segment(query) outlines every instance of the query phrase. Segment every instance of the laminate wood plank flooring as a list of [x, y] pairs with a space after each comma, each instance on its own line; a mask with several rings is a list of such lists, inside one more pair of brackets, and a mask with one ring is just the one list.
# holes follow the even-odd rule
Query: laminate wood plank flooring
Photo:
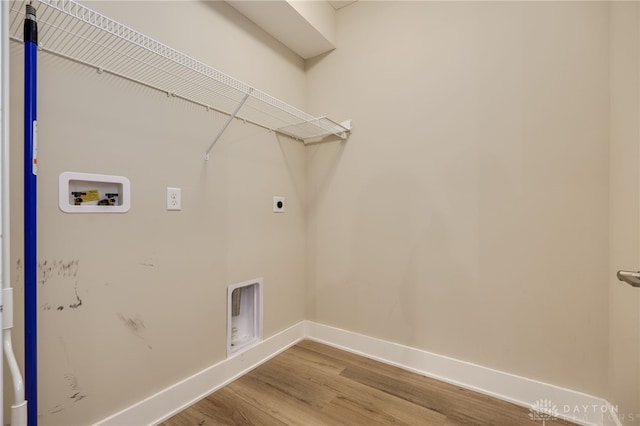
[[[303, 426], [328, 425], [393, 425], [460, 426], [464, 425], [497, 426], [542, 425], [542, 421], [531, 420], [528, 409], [497, 399], [312, 341], [304, 340], [243, 376], [164, 422], [161, 426], [263, 425], [299, 425]], [[544, 426], [574, 425], [568, 421], [547, 419]]]

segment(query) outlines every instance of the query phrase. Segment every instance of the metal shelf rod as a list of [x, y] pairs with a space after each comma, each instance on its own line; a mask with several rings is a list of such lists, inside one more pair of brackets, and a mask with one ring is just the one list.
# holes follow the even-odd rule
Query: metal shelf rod
[[232, 120], [236, 117], [239, 111], [245, 103], [249, 97], [252, 91], [246, 94], [233, 112], [228, 118], [226, 122], [220, 130], [208, 148], [205, 154], [205, 160], [209, 161], [209, 153], [227, 128], [230, 124]]

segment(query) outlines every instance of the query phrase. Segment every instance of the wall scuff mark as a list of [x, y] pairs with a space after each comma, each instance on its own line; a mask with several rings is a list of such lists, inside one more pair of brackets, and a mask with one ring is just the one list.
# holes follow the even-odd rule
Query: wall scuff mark
[[82, 301], [78, 294], [77, 289], [77, 280], [76, 283], [74, 290], [75, 295], [76, 299], [76, 303], [71, 304], [70, 303], [69, 308], [75, 309], [81, 306], [82, 305]]
[[125, 326], [138, 336], [141, 330], [145, 328], [144, 322], [137, 315], [135, 319], [129, 317], [125, 317], [123, 314], [118, 314], [118, 316]]
[[74, 402], [78, 402], [87, 397], [79, 390], [77, 377], [74, 374], [68, 373], [64, 376], [69, 383], [69, 386], [73, 393], [69, 398]]
[[60, 405], [56, 405], [48, 410], [48, 414], [55, 414], [63, 412], [66, 409]]
[[[40, 297], [45, 301], [41, 306], [42, 311], [52, 311], [63, 312], [66, 307], [76, 309], [83, 305], [83, 301], [80, 296], [78, 291], [79, 279], [79, 259], [67, 261], [63, 260], [45, 260], [39, 262], [38, 266], [39, 272], [38, 283], [43, 286]], [[18, 261], [17, 268], [22, 268], [22, 262]]]
[[69, 277], [77, 278], [79, 259], [68, 261], [51, 261], [45, 260], [38, 263], [40, 278], [39, 282], [43, 285], [47, 283], [51, 278], [56, 277], [68, 278]]
[[147, 345], [148, 349], [152, 350], [152, 346], [148, 344], [146, 340], [142, 334], [146, 327], [144, 321], [138, 316], [134, 317], [136, 318], [127, 317], [121, 314], [118, 314], [118, 318], [122, 321], [123, 325], [133, 333], [134, 335], [147, 343]]
[[18, 258], [16, 262], [15, 274], [14, 275], [15, 278], [13, 283], [13, 287], [16, 288], [23, 288], [23, 282], [24, 266], [21, 258]]
[[[41, 414], [42, 419], [42, 423], [51, 424], [70, 424], [66, 419], [73, 417], [77, 411], [74, 411], [74, 404], [83, 400], [88, 397], [83, 388], [79, 383], [78, 376], [73, 365], [71, 353], [69, 351], [64, 337], [60, 334], [57, 338], [59, 344], [55, 364], [49, 364], [42, 366], [49, 368], [48, 372], [43, 369], [43, 374], [48, 375], [50, 381], [55, 381], [59, 390], [54, 397], [46, 402], [51, 407]], [[56, 415], [56, 420], [46, 419], [46, 416], [52, 416]]]

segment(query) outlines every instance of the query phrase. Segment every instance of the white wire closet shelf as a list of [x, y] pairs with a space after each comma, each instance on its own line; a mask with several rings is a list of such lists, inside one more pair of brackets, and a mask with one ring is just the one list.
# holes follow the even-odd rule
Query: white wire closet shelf
[[[71, 0], [40, 0], [32, 2], [37, 11], [39, 47], [43, 50], [156, 89], [231, 116], [229, 120], [208, 149], [213, 146], [233, 117], [237, 118], [305, 142], [318, 141], [332, 135], [345, 140], [351, 130], [349, 122], [339, 123], [326, 117], [315, 117], [298, 109], [157, 41]], [[10, 38], [15, 41], [23, 42], [23, 24], [27, 0], [12, 0], [10, 8]]]

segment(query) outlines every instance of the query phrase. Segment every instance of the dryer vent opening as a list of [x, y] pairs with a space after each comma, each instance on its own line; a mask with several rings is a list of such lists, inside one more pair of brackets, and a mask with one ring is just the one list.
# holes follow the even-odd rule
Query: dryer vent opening
[[262, 340], [262, 278], [234, 284], [228, 286], [227, 323], [227, 356], [231, 356], [243, 351], [256, 344]]

